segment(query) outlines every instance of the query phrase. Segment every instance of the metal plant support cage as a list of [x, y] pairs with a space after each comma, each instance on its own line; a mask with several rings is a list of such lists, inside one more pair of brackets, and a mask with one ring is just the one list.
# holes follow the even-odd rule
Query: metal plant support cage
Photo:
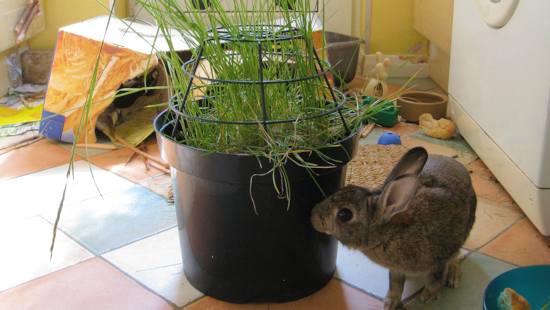
[[[220, 124], [245, 125], [262, 125], [267, 132], [268, 125], [294, 122], [307, 121], [334, 113], [338, 113], [344, 127], [345, 135], [349, 136], [351, 132], [342, 112], [346, 97], [341, 91], [331, 87], [327, 75], [330, 65], [327, 61], [320, 59], [316, 50], [312, 47], [316, 71], [315, 73], [305, 77], [298, 77], [294, 79], [264, 79], [263, 57], [272, 56], [308, 57], [311, 55], [303, 54], [296, 56], [297, 54], [268, 51], [266, 45], [273, 46], [282, 41], [295, 40], [304, 40], [296, 27], [273, 25], [239, 25], [241, 32], [236, 35], [221, 27], [216, 27], [217, 36], [214, 36], [214, 29], [209, 30], [210, 35], [199, 48], [196, 57], [184, 63], [182, 70], [189, 78], [185, 92], [174, 95], [168, 104], [172, 113], [169, 121], [161, 128], [160, 132], [164, 132], [167, 127], [172, 126], [171, 139], [176, 140], [178, 127], [181, 117], [187, 120], [193, 119], [203, 122], [208, 122]], [[262, 120], [257, 121], [253, 120], [247, 121], [230, 121], [194, 116], [185, 112], [185, 105], [191, 103], [196, 104], [208, 108], [208, 101], [215, 98], [206, 94], [200, 99], [193, 98], [189, 99], [191, 92], [200, 88], [215, 87], [221, 88], [229, 84], [260, 85], [261, 97]], [[210, 41], [237, 44], [255, 44], [258, 50], [259, 80], [229, 80], [210, 78], [196, 75], [200, 61], [214, 57], [217, 55], [203, 56], [204, 46]], [[285, 119], [269, 119], [267, 111], [267, 101], [265, 89], [268, 84], [287, 84], [316, 79], [319, 81], [313, 83], [328, 90], [329, 96], [324, 91], [322, 101], [326, 109], [319, 113], [305, 117], [300, 117]], [[192, 85], [195, 79], [201, 80], [202, 85], [198, 86]], [[192, 67], [190, 71], [186, 68]], [[324, 61], [327, 66], [323, 66]]]

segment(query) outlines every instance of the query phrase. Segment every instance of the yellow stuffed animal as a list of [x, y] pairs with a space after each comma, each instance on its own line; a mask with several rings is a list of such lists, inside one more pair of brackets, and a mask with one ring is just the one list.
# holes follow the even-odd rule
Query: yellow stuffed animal
[[432, 115], [428, 113], [423, 113], [419, 118], [419, 125], [423, 130], [426, 135], [437, 138], [444, 139], [450, 139], [456, 131], [456, 125], [451, 121], [443, 118], [439, 120], [433, 119]]

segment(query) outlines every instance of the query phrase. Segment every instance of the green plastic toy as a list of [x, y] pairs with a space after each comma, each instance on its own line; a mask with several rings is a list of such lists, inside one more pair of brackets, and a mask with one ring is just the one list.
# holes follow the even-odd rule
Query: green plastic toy
[[[398, 117], [398, 110], [391, 101], [382, 101], [384, 102], [378, 103], [386, 108], [373, 115], [372, 121], [382, 126], [389, 127], [393, 127], [397, 123]], [[375, 101], [375, 98], [368, 96], [364, 96], [361, 106], [370, 105]]]

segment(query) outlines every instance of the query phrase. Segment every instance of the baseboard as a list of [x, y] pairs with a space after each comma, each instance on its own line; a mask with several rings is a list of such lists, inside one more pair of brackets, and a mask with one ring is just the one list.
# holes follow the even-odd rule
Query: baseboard
[[[430, 65], [429, 62], [424, 62], [414, 63], [411, 61], [407, 62], [407, 59], [401, 59], [403, 58], [412, 57], [410, 56], [388, 55], [384, 55], [383, 58], [388, 58], [392, 61], [388, 71], [392, 77], [411, 77], [417, 74], [416, 77], [421, 78], [427, 78], [429, 74], [429, 69]], [[358, 68], [356, 74], [360, 76], [367, 76], [368, 72], [373, 69], [376, 64], [377, 64], [376, 55], [374, 54], [365, 55], [361, 53], [364, 57], [359, 57], [358, 62]], [[398, 67], [403, 66], [400, 68]]]
[[550, 189], [542, 189], [535, 186], [531, 181], [498, 146], [474, 120], [467, 114], [453, 97], [449, 94], [448, 108], [447, 113], [456, 124], [461, 134], [516, 202], [542, 234], [548, 236], [550, 235], [550, 209], [547, 205], [550, 200]]
[[430, 44], [430, 64], [429, 77], [445, 91], [448, 92], [449, 77], [450, 63], [450, 54], [445, 51], [435, 44]]

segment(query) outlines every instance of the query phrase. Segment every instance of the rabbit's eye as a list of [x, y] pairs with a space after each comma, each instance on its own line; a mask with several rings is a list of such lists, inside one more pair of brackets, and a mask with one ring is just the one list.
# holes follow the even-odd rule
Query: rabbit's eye
[[353, 215], [352, 211], [346, 208], [343, 208], [339, 210], [337, 216], [339, 220], [343, 222], [347, 222], [351, 219]]

